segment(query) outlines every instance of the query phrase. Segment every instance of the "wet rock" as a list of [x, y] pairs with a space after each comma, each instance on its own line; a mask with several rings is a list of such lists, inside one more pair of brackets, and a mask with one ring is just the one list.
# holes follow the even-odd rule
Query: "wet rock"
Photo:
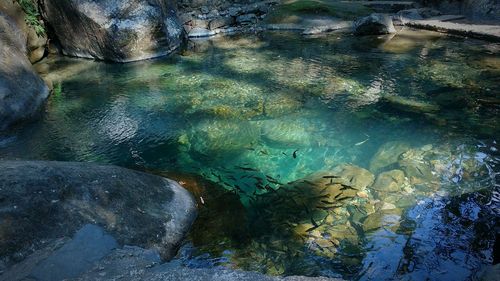
[[436, 104], [410, 99], [404, 97], [396, 96], [385, 96], [384, 99], [388, 104], [400, 110], [409, 112], [422, 113], [433, 113], [439, 111], [440, 107]]
[[220, 28], [225, 27], [231, 26], [234, 22], [234, 18], [232, 17], [220, 17], [210, 21], [209, 25], [209, 29], [212, 30]]
[[397, 13], [397, 16], [404, 22], [408, 20], [417, 20], [424, 19], [441, 15], [441, 12], [437, 10], [429, 8], [416, 8], [412, 9], [402, 10]]
[[284, 119], [272, 119], [259, 122], [258, 123], [262, 130], [262, 137], [268, 144], [272, 146], [285, 147], [297, 147], [308, 146], [314, 140], [310, 132], [311, 127], [307, 123], [301, 122], [302, 120], [296, 120], [296, 122], [290, 122], [289, 118]]
[[405, 173], [405, 174], [410, 180], [411, 184], [420, 184], [424, 183], [426, 184], [432, 182], [435, 178], [432, 169], [431, 164], [424, 158], [426, 155], [426, 151], [423, 149], [411, 149], [401, 155], [401, 159], [397, 162], [401, 168]]
[[24, 256], [33, 249], [37, 249], [44, 240], [71, 236], [83, 225], [89, 223], [101, 225], [121, 243], [157, 248], [165, 259], [171, 258], [180, 242], [184, 238], [196, 215], [196, 211], [193, 198], [189, 193], [175, 182], [164, 178], [113, 166], [105, 166], [87, 163], [36, 161], [5, 161], [0, 163], [0, 196], [6, 199], [0, 202], [2, 210], [0, 221], [0, 232], [4, 238], [0, 242], [0, 255], [9, 261], [12, 256]]
[[382, 145], [375, 154], [370, 162], [369, 168], [372, 172], [376, 173], [384, 168], [394, 164], [398, 162], [400, 155], [410, 149], [409, 145], [403, 142], [395, 141], [391, 141], [393, 142], [388, 142]]
[[49, 93], [49, 89], [40, 77], [36, 73], [26, 55], [26, 40], [16, 23], [9, 17], [0, 12], [0, 130], [4, 130], [14, 124], [23, 120], [31, 119], [37, 115], [41, 109]]
[[194, 129], [195, 131], [191, 134], [189, 134], [189, 141], [194, 149], [197, 152], [207, 155], [215, 152], [219, 153], [223, 151], [227, 152], [236, 151], [247, 148], [250, 144], [257, 143], [260, 138], [260, 129], [251, 122], [241, 122], [226, 120], [208, 120], [205, 122], [201, 122]]
[[405, 175], [403, 171], [399, 170], [392, 170], [390, 171], [384, 172], [378, 175], [375, 182], [371, 188], [378, 191], [383, 192], [396, 192], [401, 191], [405, 182]]
[[255, 14], [249, 13], [251, 14], [245, 14], [241, 15], [236, 18], [236, 22], [239, 24], [249, 24], [256, 23], [257, 21], [257, 17]]
[[401, 209], [396, 208], [392, 208], [389, 210], [381, 210], [374, 213], [366, 217], [366, 218], [363, 222], [363, 231], [367, 232], [374, 231], [380, 228], [388, 228], [395, 232], [399, 226], [402, 212]]
[[198, 27], [194, 27], [196, 28], [193, 28], [189, 31], [188, 36], [193, 38], [200, 37], [208, 37], [216, 35], [217, 34], [213, 31], [206, 28]]
[[72, 0], [45, 0], [43, 4], [44, 17], [53, 29], [61, 44], [63, 53], [67, 55], [119, 62], [125, 62], [146, 59], [165, 55], [179, 47], [183, 39], [182, 28], [178, 21], [173, 3], [156, 0], [151, 1], [137, 0], [123, 2], [111, 0], [99, 1], [86, 0], [82, 1]]
[[392, 20], [388, 15], [374, 13], [369, 16], [365, 17], [359, 19], [354, 22], [353, 27], [354, 34], [359, 35], [375, 35], [395, 33], [396, 31], [393, 24]]
[[118, 247], [117, 241], [100, 227], [95, 225], [87, 224], [77, 231], [73, 238], [66, 241], [60, 239], [30, 255], [27, 259], [7, 270], [4, 274], [0, 276], [0, 280], [21, 280], [32, 279], [42, 281], [62, 280], [76, 277], [90, 269], [100, 260], [107, 255], [114, 249]]
[[81, 281], [92, 281], [119, 280], [121, 279], [133, 281], [145, 280], [156, 281], [178, 281], [182, 280], [205, 281], [217, 280], [224, 281], [231, 281], [235, 280], [244, 281], [340, 281], [339, 279], [322, 277], [313, 277], [297, 276], [279, 277], [266, 275], [255, 272], [235, 270], [222, 267], [200, 268], [191, 268], [182, 266], [179, 262], [173, 262], [161, 264], [157, 264], [154, 253], [137, 247], [125, 247], [122, 249], [116, 249], [91, 270], [75, 279]]
[[[47, 42], [47, 36], [45, 32], [40, 32], [37, 34], [34, 27], [28, 24], [27, 23], [27, 17], [28, 17], [16, 1], [2, 1], [0, 4], [0, 12], [9, 17], [10, 20], [16, 25], [19, 30], [17, 35], [23, 38], [22, 40], [26, 45], [25, 51], [31, 63], [34, 63], [38, 61], [43, 57], [45, 53], [45, 49]], [[44, 26], [43, 21], [39, 20], [41, 26]]]

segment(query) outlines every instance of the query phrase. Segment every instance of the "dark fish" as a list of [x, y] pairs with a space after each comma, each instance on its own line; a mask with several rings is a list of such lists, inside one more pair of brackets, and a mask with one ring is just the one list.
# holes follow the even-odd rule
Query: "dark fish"
[[320, 227], [319, 226], [317, 223], [317, 221], [316, 223], [312, 217], [311, 216], [310, 220], [312, 224], [316, 227]]
[[255, 151], [255, 148], [249, 147], [248, 146], [247, 150], [254, 151]]
[[349, 185], [341, 184], [342, 188], [340, 188], [340, 190], [344, 190], [348, 189], [357, 190], [357, 189]]
[[320, 226], [314, 226], [306, 230], [306, 232], [309, 232], [319, 227]]
[[288, 155], [284, 152], [281, 153], [286, 156]]
[[294, 157], [292, 158], [297, 158], [297, 153], [298, 149], [294, 151], [292, 155]]
[[266, 175], [267, 180], [271, 183], [272, 183], [280, 185], [284, 185], [276, 179], [270, 176]]
[[259, 171], [256, 169], [248, 167], [236, 166], [236, 168], [247, 171]]
[[327, 179], [340, 178], [340, 176], [330, 175], [326, 176], [323, 176], [323, 178]]
[[317, 199], [328, 198], [329, 196], [329, 194], [323, 194], [325, 195], [320, 195], [312, 197], [309, 198], [311, 199]]
[[314, 185], [312, 186], [316, 185], [316, 184], [308, 180], [303, 180], [303, 183], [306, 183], [310, 185]]
[[269, 153], [265, 150], [260, 150], [260, 153], [265, 155], [269, 155]]
[[210, 172], [213, 173], [211, 174], [218, 178], [219, 182], [223, 181], [222, 180], [221, 176], [214, 173], [215, 172]]

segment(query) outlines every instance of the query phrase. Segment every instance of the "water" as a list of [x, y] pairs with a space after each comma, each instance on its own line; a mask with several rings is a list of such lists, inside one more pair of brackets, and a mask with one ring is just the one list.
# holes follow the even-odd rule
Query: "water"
[[397, 279], [463, 280], [478, 275], [478, 271], [492, 262], [495, 227], [499, 217], [497, 183], [499, 169], [498, 120], [500, 84], [500, 45], [486, 42], [444, 37], [436, 33], [406, 30], [393, 37], [353, 37], [347, 34], [333, 33], [326, 36], [305, 38], [293, 33], [265, 33], [191, 42], [186, 50], [169, 58], [122, 65], [54, 57], [45, 65], [57, 91], [50, 97], [42, 120], [0, 135], [0, 159], [39, 159], [109, 163], [168, 176], [177, 179], [194, 193], [200, 206], [200, 216], [179, 256], [187, 267], [225, 266], [279, 275], [295, 274], [352, 278], [364, 280]]

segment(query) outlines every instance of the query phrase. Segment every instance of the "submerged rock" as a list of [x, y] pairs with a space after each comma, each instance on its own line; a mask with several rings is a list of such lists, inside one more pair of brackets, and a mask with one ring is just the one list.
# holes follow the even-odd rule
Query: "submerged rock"
[[0, 130], [4, 130], [16, 123], [20, 121], [32, 118], [39, 112], [49, 93], [48, 87], [36, 73], [26, 55], [26, 39], [17, 25], [11, 18], [0, 12]]
[[439, 111], [440, 107], [436, 104], [406, 98], [399, 96], [385, 96], [384, 99], [389, 105], [400, 110], [409, 112], [422, 113], [433, 113]]
[[353, 30], [356, 35], [375, 35], [395, 33], [396, 31], [391, 18], [387, 15], [374, 13], [366, 17], [361, 18], [355, 21], [353, 25]]
[[393, 164], [397, 163], [401, 154], [409, 150], [410, 146], [403, 142], [396, 141], [392, 141], [386, 143], [381, 146], [375, 154], [370, 162], [369, 168], [372, 172], [376, 173], [384, 168]]
[[101, 225], [121, 243], [155, 248], [159, 250], [164, 258], [171, 258], [180, 242], [184, 237], [197, 214], [193, 198], [189, 193], [175, 182], [164, 178], [113, 166], [106, 166], [87, 163], [35, 161], [0, 161], [0, 207], [3, 211], [0, 215], [0, 255], [8, 262], [21, 259], [34, 249], [39, 248], [43, 241], [63, 237], [71, 236], [83, 225], [89, 223]]
[[120, 1], [109, 0], [99, 1], [85, 0], [81, 1], [73, 0], [45, 0], [43, 4], [44, 17], [53, 29], [61, 44], [63, 53], [67, 55], [119, 62], [125, 62], [146, 59], [165, 55], [179, 47], [183, 39], [184, 33], [175, 13], [175, 8], [172, 2], [156, 0], [148, 1], [144, 0]]
[[371, 188], [377, 191], [384, 192], [396, 192], [401, 191], [405, 182], [405, 175], [403, 171], [399, 170], [392, 170], [390, 171], [384, 172], [378, 175], [375, 182]]

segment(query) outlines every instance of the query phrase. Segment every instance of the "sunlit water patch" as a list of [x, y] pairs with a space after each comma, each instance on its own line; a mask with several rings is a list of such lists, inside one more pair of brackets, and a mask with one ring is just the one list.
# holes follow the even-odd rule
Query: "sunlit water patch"
[[200, 207], [200, 215], [179, 257], [187, 267], [224, 266], [259, 271], [275, 275], [319, 275], [362, 279], [459, 280], [474, 276], [493, 259], [493, 245], [499, 214], [498, 183], [499, 147], [497, 142], [500, 83], [499, 45], [477, 41], [444, 37], [436, 33], [405, 30], [395, 36], [362, 38], [336, 33], [316, 38], [306, 38], [290, 33], [269, 33], [196, 41], [178, 55], [164, 59], [121, 65], [57, 58], [36, 67], [45, 69], [56, 90], [49, 100], [43, 119], [20, 129], [0, 135], [0, 158], [40, 159], [110, 163], [172, 177], [192, 191]]

